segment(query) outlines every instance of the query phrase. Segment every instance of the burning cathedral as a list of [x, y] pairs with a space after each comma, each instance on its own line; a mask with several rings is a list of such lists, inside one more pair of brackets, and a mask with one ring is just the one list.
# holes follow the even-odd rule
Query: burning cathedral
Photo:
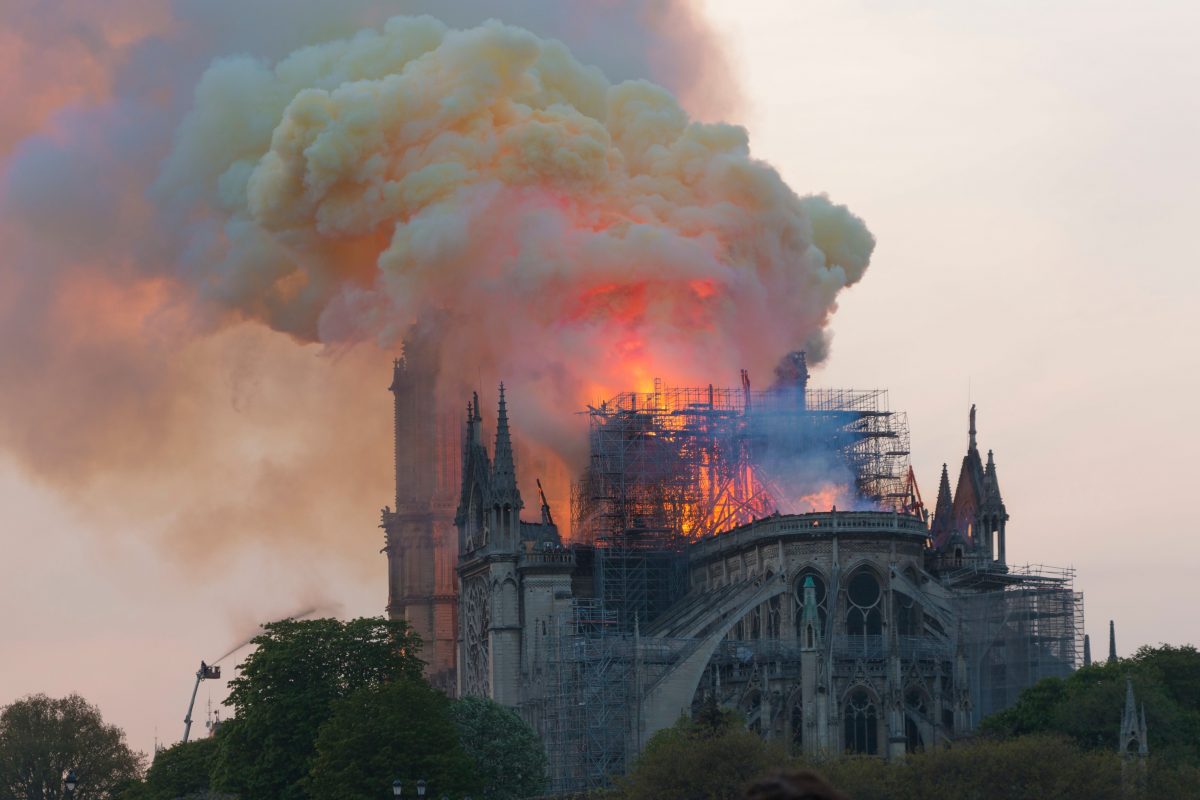
[[960, 737], [1042, 677], [1066, 675], [1082, 661], [1083, 607], [1070, 570], [1009, 564], [1006, 511], [993, 454], [979, 450], [974, 406], [969, 411], [966, 448], [953, 485], [944, 465], [932, 514], [922, 500], [910, 463], [906, 416], [889, 408], [886, 392], [811, 388], [803, 352], [784, 359], [772, 387], [754, 391], [745, 372], [736, 388], [655, 386], [652, 392], [623, 393], [587, 410], [589, 460], [572, 488], [569, 541], [539, 486], [519, 486], [507, 407], [521, 397], [500, 387], [498, 407], [486, 414], [476, 396], [467, 401], [465, 418], [435, 410], [433, 344], [412, 338], [394, 367], [396, 508], [383, 511], [389, 579], [388, 613], [408, 620], [423, 638], [430, 679], [451, 694], [486, 696], [515, 709], [537, 729], [546, 744], [555, 791], [591, 788], [622, 772], [653, 734], [707, 701], [738, 710], [749, 728], [809, 755], [866, 754], [892, 759]]

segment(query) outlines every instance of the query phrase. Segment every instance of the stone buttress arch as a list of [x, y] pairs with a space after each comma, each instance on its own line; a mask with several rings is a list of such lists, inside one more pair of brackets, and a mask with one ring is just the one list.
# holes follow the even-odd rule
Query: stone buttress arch
[[671, 725], [691, 708], [693, 698], [707, 666], [720, 643], [734, 626], [754, 607], [780, 595], [790, 592], [792, 588], [782, 572], [766, 580], [748, 581], [746, 588], [756, 588], [753, 592], [731, 600], [724, 608], [714, 609], [721, 622], [699, 638], [676, 664], [646, 689], [644, 696], [639, 731], [634, 732], [639, 749], [656, 732]]

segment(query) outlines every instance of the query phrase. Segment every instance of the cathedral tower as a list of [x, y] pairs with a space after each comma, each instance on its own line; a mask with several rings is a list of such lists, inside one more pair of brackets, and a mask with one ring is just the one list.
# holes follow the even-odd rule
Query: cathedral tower
[[456, 684], [457, 588], [454, 566], [457, 560], [457, 538], [453, 520], [459, 472], [459, 438], [456, 419], [438, 411], [435, 400], [439, 361], [436, 335], [415, 325], [405, 340], [403, 357], [395, 360], [390, 390], [394, 397], [395, 510], [384, 507], [382, 517], [388, 563], [388, 617], [407, 620], [422, 639], [427, 676], [434, 685], [452, 693]]

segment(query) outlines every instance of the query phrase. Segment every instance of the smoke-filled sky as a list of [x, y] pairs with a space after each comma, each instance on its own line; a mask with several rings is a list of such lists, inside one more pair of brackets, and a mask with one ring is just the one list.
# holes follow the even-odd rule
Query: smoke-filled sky
[[[1195, 640], [1182, 611], [1200, 601], [1190, 574], [1200, 550], [1186, 512], [1187, 458], [1200, 436], [1170, 409], [1197, 390], [1196, 243], [1180, 234], [1195, 211], [1197, 108], [1188, 102], [1200, 65], [1188, 43], [1197, 12], [1182, 4], [951, 4], [656, 2], [557, 3], [54, 2], [18, 0], [0, 22], [0, 375], [0, 704], [31, 691], [81, 691], [130, 732], [135, 747], [178, 737], [194, 661], [219, 655], [260, 621], [317, 604], [376, 614], [386, 593], [376, 512], [390, 500], [388, 362], [397, 334], [425, 298], [460, 309], [448, 354], [475, 386], [506, 377], [515, 424], [538, 446], [570, 455], [570, 431], [545, 411], [658, 375], [732, 383], [741, 365], [765, 384], [771, 364], [790, 346], [829, 352], [813, 381], [826, 386], [887, 386], [913, 426], [914, 464], [929, 495], [941, 464], [962, 458], [968, 401], [979, 404], [980, 445], [993, 449], [1010, 514], [1011, 559], [1077, 566], [1093, 634], [1115, 616], [1122, 653], [1146, 642]], [[385, 22], [401, 13], [436, 12], [442, 21]]]

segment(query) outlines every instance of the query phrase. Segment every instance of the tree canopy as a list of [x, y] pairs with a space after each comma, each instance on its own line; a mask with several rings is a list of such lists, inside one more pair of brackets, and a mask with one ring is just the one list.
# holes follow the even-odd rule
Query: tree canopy
[[59, 700], [37, 693], [0, 709], [0, 800], [56, 800], [64, 795], [64, 776], [73, 769], [78, 781], [73, 800], [106, 800], [122, 787], [140, 778], [144, 757], [129, 748], [122, 729], [104, 723], [99, 709], [75, 693]]
[[420, 640], [404, 621], [362, 618], [343, 623], [335, 619], [286, 620], [265, 625], [263, 633], [251, 641], [257, 648], [241, 663], [239, 676], [230, 682], [231, 691], [226, 703], [234, 708], [235, 716], [224, 724], [213, 770], [213, 788], [248, 798], [290, 799], [304, 797], [302, 785], [312, 768], [319, 727], [333, 715], [335, 704], [359, 691], [401, 681], [421, 682]]
[[1026, 690], [1015, 705], [984, 720], [980, 732], [1003, 739], [1032, 734], [1059, 734], [1069, 737], [1082, 747], [1115, 751], [1125, 704], [1126, 678], [1131, 679], [1139, 706], [1144, 703], [1151, 754], [1166, 761], [1200, 765], [1200, 654], [1193, 646], [1142, 647], [1133, 657], [1082, 668], [1064, 679], [1046, 679]]
[[674, 726], [655, 733], [635, 762], [629, 775], [618, 782], [620, 794], [630, 800], [659, 800], [663, 798], [686, 798], [690, 800], [733, 800], [741, 797], [745, 787], [752, 779], [773, 768], [787, 763], [786, 753], [779, 744], [766, 741], [755, 732], [747, 730], [735, 714], [719, 710], [711, 703], [694, 718], [681, 717]]
[[220, 740], [215, 736], [175, 744], [158, 752], [147, 772], [144, 789], [136, 796], [141, 800], [169, 800], [207, 793], [211, 785], [211, 775]]
[[857, 800], [923, 800], [927, 798], [977, 798], [981, 800], [1007, 800], [1011, 798], [1054, 798], [1058, 800], [1119, 800], [1123, 798], [1119, 762], [1115, 753], [1086, 752], [1064, 737], [1030, 736], [1003, 742], [983, 740], [912, 754], [899, 764], [889, 764], [879, 759], [844, 759], [819, 765], [832, 783]]
[[470, 758], [463, 752], [450, 713], [450, 700], [422, 681], [402, 680], [387, 684], [363, 689], [335, 703], [333, 714], [320, 728], [311, 774], [305, 788], [313, 800], [364, 800], [386, 796], [394, 779], [411, 786], [418, 780], [426, 780], [428, 797], [455, 796], [477, 793], [480, 787]]
[[541, 741], [534, 730], [512, 710], [488, 699], [466, 696], [452, 703], [450, 711], [462, 748], [472, 762], [481, 787], [482, 796], [490, 800], [516, 800], [541, 794], [545, 790], [547, 782], [547, 759]]

